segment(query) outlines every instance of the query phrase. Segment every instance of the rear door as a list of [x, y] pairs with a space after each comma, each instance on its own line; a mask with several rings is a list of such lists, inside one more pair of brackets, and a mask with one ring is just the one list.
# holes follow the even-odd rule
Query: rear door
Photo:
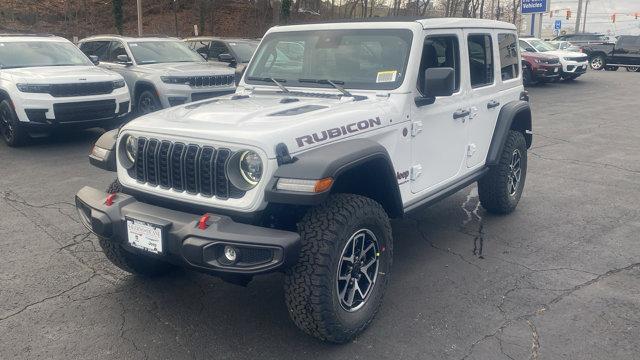
[[[469, 81], [470, 93], [469, 99], [470, 111], [468, 130], [468, 143], [465, 150], [466, 164], [468, 168], [473, 168], [484, 163], [501, 104], [498, 88], [498, 76], [502, 76], [501, 69], [497, 67], [496, 63], [500, 58], [499, 45], [505, 46], [505, 62], [511, 64], [514, 60], [517, 66], [518, 57], [515, 36], [511, 37], [509, 41], [505, 41], [500, 45], [494, 32], [489, 30], [465, 30], [466, 45], [468, 49], [469, 58], [468, 65], [470, 73]], [[505, 78], [514, 79], [513, 67], [505, 70]]]
[[[411, 147], [412, 167], [410, 171], [411, 183], [411, 189], [413, 193], [431, 192], [446, 186], [452, 182], [464, 169], [465, 149], [467, 142], [468, 105], [467, 100], [466, 75], [466, 49], [462, 31], [457, 29], [430, 31], [424, 38], [421, 62], [419, 72], [420, 79], [424, 75], [424, 71], [429, 68], [453, 68], [455, 72], [456, 91], [453, 95], [437, 97], [433, 104], [418, 106], [412, 102], [412, 126], [411, 130], [412, 142]], [[420, 95], [423, 91], [416, 86], [416, 95]]]
[[618, 40], [615, 49], [614, 55], [611, 60], [612, 63], [627, 65], [636, 65], [640, 64], [640, 36], [621, 36]]

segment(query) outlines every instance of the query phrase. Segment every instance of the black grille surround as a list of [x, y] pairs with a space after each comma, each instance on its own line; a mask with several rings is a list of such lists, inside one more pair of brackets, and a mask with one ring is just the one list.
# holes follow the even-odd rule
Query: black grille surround
[[583, 62], [588, 60], [588, 57], [586, 56], [580, 56], [576, 57], [565, 57], [564, 59], [567, 61]]
[[554, 58], [556, 59], [550, 59], [544, 60], [544, 63], [549, 64], [558, 64], [560, 63], [559, 58]]
[[89, 121], [102, 120], [116, 117], [116, 103], [114, 99], [107, 100], [103, 100], [65, 103], [57, 103], [53, 105], [54, 113], [56, 122], [61, 123], [71, 123]]
[[181, 192], [208, 197], [213, 197], [224, 200], [231, 198], [242, 198], [246, 192], [235, 187], [229, 180], [226, 174], [226, 164], [233, 153], [228, 149], [177, 142], [139, 137], [135, 164], [129, 171], [129, 176], [141, 183]]
[[55, 97], [70, 97], [83, 96], [109, 94], [112, 93], [114, 89], [113, 81], [105, 81], [103, 82], [73, 83], [59, 84], [51, 84], [49, 88], [49, 94]]

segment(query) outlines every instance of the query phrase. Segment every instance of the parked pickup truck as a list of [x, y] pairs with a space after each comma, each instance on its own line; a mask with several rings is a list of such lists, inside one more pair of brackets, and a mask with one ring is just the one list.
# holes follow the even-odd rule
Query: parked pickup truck
[[608, 70], [616, 70], [620, 67], [625, 67], [629, 71], [639, 71], [640, 67], [640, 36], [620, 36], [615, 44], [611, 43], [610, 44], [586, 45], [582, 48], [584, 53], [588, 54], [591, 67], [595, 70], [607, 69]]

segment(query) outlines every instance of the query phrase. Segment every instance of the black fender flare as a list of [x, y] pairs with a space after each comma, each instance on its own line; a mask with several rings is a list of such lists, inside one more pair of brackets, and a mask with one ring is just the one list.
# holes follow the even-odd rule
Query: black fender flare
[[[311, 206], [320, 204], [333, 192], [347, 192], [359, 194], [371, 197], [382, 205], [391, 217], [401, 217], [403, 212], [402, 201], [394, 167], [387, 150], [377, 142], [367, 139], [352, 139], [313, 149], [296, 156], [291, 163], [280, 165], [267, 186], [265, 197], [266, 202], [296, 205], [306, 205]], [[333, 178], [334, 182], [331, 188], [321, 193], [308, 193], [277, 190], [276, 186], [278, 179], [283, 178], [314, 180], [324, 179], [329, 177]], [[385, 187], [372, 193], [364, 184], [355, 188], [346, 188], [346, 177], [356, 173], [367, 179], [374, 179]]]
[[116, 163], [116, 145], [119, 128], [103, 133], [96, 142], [89, 157], [90, 164], [106, 171], [116, 171], [117, 166]]
[[533, 138], [531, 133], [532, 129], [532, 119], [530, 106], [529, 102], [522, 100], [518, 100], [507, 103], [501, 108], [494, 131], [491, 143], [487, 154], [486, 165], [490, 166], [498, 164], [502, 152], [508, 135], [509, 130], [514, 130], [522, 132], [525, 138], [527, 145], [527, 149], [531, 147]]

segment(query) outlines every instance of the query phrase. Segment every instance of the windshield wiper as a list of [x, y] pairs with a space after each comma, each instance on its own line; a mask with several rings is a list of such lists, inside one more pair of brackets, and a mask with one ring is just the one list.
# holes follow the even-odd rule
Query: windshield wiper
[[287, 81], [284, 79], [277, 79], [269, 77], [247, 77], [247, 80], [255, 81], [272, 82], [278, 86], [284, 93], [288, 93], [290, 92], [285, 86], [281, 84], [281, 82], [283, 83]]
[[308, 83], [327, 84], [332, 86], [339, 91], [345, 96], [352, 97], [356, 97], [353, 95], [343, 87], [340, 85], [344, 85], [343, 81], [334, 80], [334, 81], [326, 79], [299, 79], [297, 80], [301, 83]]

